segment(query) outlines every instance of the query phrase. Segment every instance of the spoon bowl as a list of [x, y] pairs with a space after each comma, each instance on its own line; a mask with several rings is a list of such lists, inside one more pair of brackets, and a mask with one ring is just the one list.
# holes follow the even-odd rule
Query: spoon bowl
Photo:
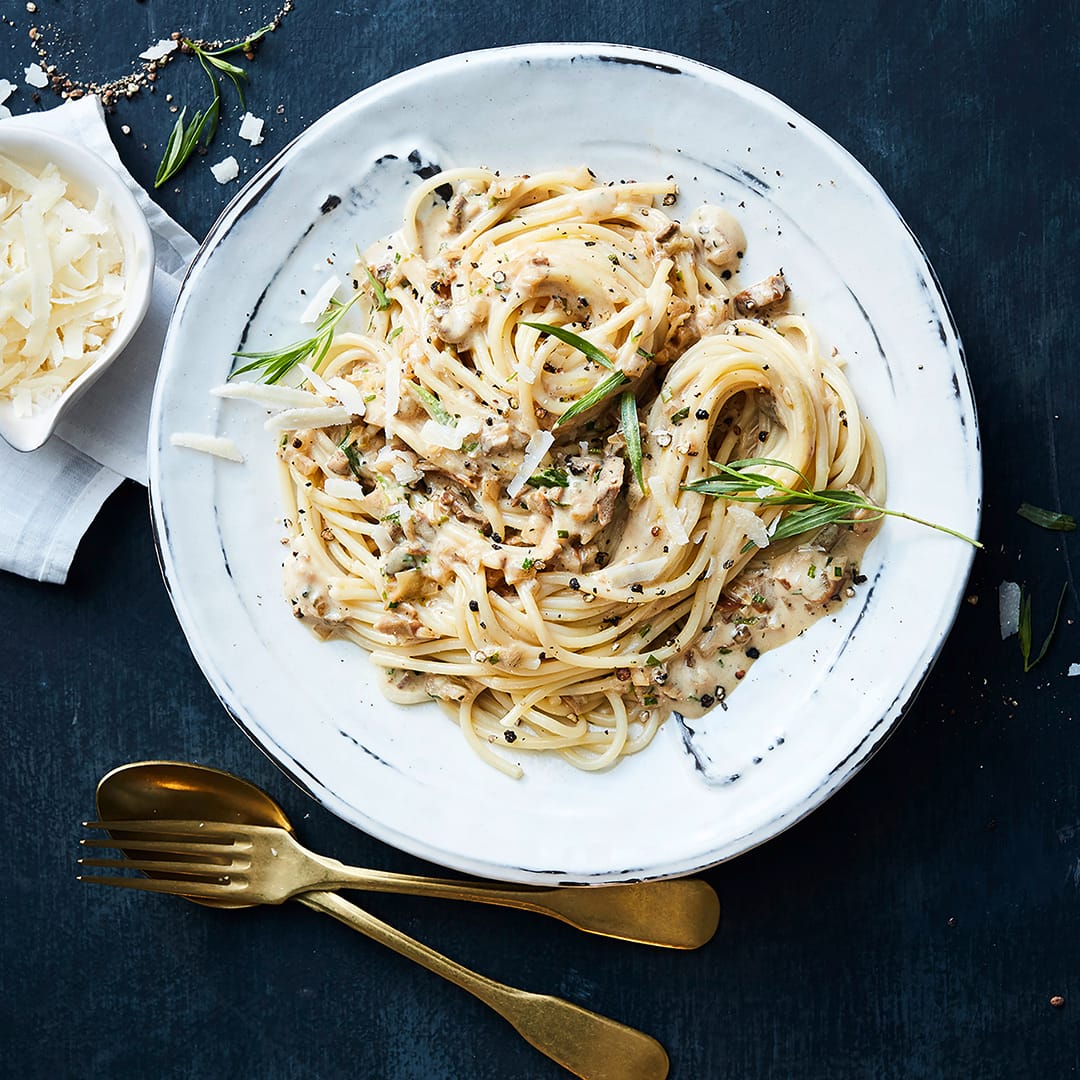
[[[161, 819], [202, 819], [234, 824], [279, 827], [293, 833], [294, 829], [283, 809], [262, 789], [232, 774], [211, 767], [165, 761], [147, 761], [123, 765], [109, 772], [98, 783], [95, 802], [102, 820], [113, 821]], [[221, 908], [243, 908], [257, 905], [226, 900], [186, 897], [194, 902]], [[123, 852], [123, 838], [133, 839], [135, 834], [114, 829], [109, 832]], [[136, 853], [124, 853], [130, 857], [137, 857]]]

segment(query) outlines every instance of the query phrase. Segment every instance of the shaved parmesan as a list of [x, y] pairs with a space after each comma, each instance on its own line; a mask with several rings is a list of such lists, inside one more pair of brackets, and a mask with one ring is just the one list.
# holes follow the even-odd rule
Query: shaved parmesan
[[305, 377], [306, 381], [310, 384], [316, 393], [326, 398], [333, 398], [334, 394], [330, 386], [316, 371], [305, 364], [300, 363], [298, 367]]
[[755, 513], [747, 508], [736, 503], [733, 503], [727, 507], [727, 515], [735, 526], [758, 548], [764, 548], [769, 546], [770, 538], [764, 523]]
[[263, 140], [262, 130], [264, 125], [264, 120], [246, 112], [242, 118], [239, 130], [239, 137], [247, 141], [253, 146], [261, 144]]
[[1018, 632], [1020, 615], [1021, 599], [1021, 588], [1016, 582], [1002, 581], [999, 586], [999, 622], [1001, 639], [1004, 640]]
[[155, 61], [161, 59], [177, 49], [179, 46], [179, 41], [170, 39], [160, 39], [157, 43], [139, 54], [139, 58], [151, 61]]
[[521, 465], [507, 487], [507, 493], [510, 498], [515, 498], [523, 489], [528, 479], [534, 472], [554, 442], [554, 436], [549, 432], [538, 430], [532, 434], [526, 446], [523, 460]]
[[355, 480], [327, 477], [323, 483], [323, 489], [326, 494], [339, 499], [358, 501], [365, 497], [364, 491], [360, 484]]
[[123, 251], [108, 202], [100, 192], [93, 205], [84, 205], [69, 194], [68, 183], [52, 163], [36, 174], [0, 154], [0, 340], [0, 397], [12, 400], [19, 415], [29, 415], [52, 402], [90, 367], [121, 319], [126, 296]]
[[266, 422], [264, 426], [267, 431], [282, 431], [315, 428], [329, 427], [348, 423], [351, 418], [349, 410], [341, 406], [318, 406], [309, 408], [291, 408], [272, 416]]
[[421, 428], [421, 436], [431, 445], [458, 451], [462, 445], [464, 434], [460, 429], [441, 424], [432, 420], [427, 420]]
[[0, 104], [0, 119], [10, 118], [12, 114], [10, 109], [5, 105]]
[[196, 433], [173, 433], [170, 437], [170, 442], [173, 446], [195, 450], [215, 457], [240, 463], [244, 463], [244, 457], [233, 440], [223, 437], [219, 437]]
[[1067, 671], [1067, 675], [1071, 677], [1074, 676], [1080, 676], [1080, 663], [1071, 663]]
[[248, 382], [226, 383], [209, 391], [215, 397], [247, 400], [275, 409], [315, 407], [322, 404], [317, 395], [297, 388], [277, 385]]
[[324, 282], [303, 312], [300, 318], [301, 323], [313, 324], [317, 322], [325, 311], [330, 301], [341, 285], [341, 279], [336, 276], [332, 276]]
[[328, 381], [334, 395], [341, 404], [349, 409], [354, 416], [363, 417], [366, 413], [366, 404], [361, 393], [357, 387], [346, 379], [340, 376], [335, 376]]
[[49, 85], [49, 77], [39, 64], [33, 63], [24, 69], [25, 77], [27, 84], [36, 88], [43, 88]]
[[234, 156], [230, 155], [221, 161], [209, 167], [216, 181], [220, 184], [225, 184], [230, 182], [235, 179], [239, 174], [239, 166], [237, 160]]

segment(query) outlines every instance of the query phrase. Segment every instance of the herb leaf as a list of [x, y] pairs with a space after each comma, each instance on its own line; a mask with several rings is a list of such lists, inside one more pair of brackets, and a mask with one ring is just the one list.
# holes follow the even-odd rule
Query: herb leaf
[[409, 389], [413, 391], [431, 418], [441, 425], [449, 427], [456, 427], [456, 421], [445, 409], [437, 395], [421, 384], [408, 382]]
[[373, 290], [376, 302], [376, 306], [378, 310], [386, 310], [390, 305], [390, 301], [383, 285], [369, 268], [365, 266], [365, 271]]
[[1044, 658], [1055, 635], [1059, 622], [1068, 586], [1067, 580], [1062, 587], [1057, 604], [1053, 621], [1037, 655], [1032, 660], [1030, 655], [1032, 640], [1031, 617], [1031, 594], [1023, 594], [1018, 629], [1018, 638], [1024, 666], [1024, 672], [1027, 673]]
[[605, 378], [583, 397], [569, 407], [556, 422], [554, 426], [558, 426], [594, 406], [630, 380], [624, 373], [617, 371]]
[[347, 303], [334, 306], [322, 316], [313, 335], [279, 349], [259, 352], [234, 352], [232, 356], [252, 361], [233, 371], [228, 378], [256, 370], [262, 371], [264, 383], [275, 383], [301, 362], [308, 361], [312, 370], [317, 370], [328, 352], [338, 324], [344, 315], [358, 299], [360, 294], [355, 294]]
[[358, 481], [363, 479], [361, 471], [363, 462], [360, 454], [355, 445], [355, 441], [351, 443], [347, 442], [347, 436], [345, 441], [341, 444], [341, 448], [347, 459], [350, 470]]
[[1078, 527], [1075, 518], [1071, 515], [1065, 513], [1046, 510], [1023, 501], [1017, 511], [1017, 515], [1045, 529], [1056, 531], [1073, 531]]
[[544, 323], [527, 321], [522, 320], [522, 324], [547, 334], [567, 344], [581, 352], [589, 359], [609, 369], [614, 370], [614, 364], [608, 356], [595, 345], [577, 334], [564, 328]]
[[563, 488], [567, 487], [570, 481], [567, 473], [563, 470], [556, 467], [549, 467], [530, 477], [526, 481], [527, 485], [534, 488], [552, 487]]
[[622, 393], [621, 404], [621, 421], [627, 452], [637, 484], [644, 495], [648, 496], [649, 490], [643, 478], [643, 456], [637, 406], [634, 394], [630, 390]]
[[980, 549], [984, 546], [977, 540], [949, 528], [906, 513], [877, 505], [855, 491], [826, 489], [816, 490], [800, 490], [766, 475], [748, 470], [762, 466], [780, 467], [790, 471], [806, 484], [806, 477], [790, 463], [768, 458], [746, 458], [727, 464], [712, 462], [721, 474], [683, 485], [683, 489], [740, 502], [752, 502], [764, 506], [799, 506], [803, 509], [787, 512], [771, 535], [775, 539], [785, 539], [835, 522], [850, 523], [854, 521], [854, 511], [864, 511], [863, 521], [871, 521], [883, 515], [902, 518], [958, 538]]

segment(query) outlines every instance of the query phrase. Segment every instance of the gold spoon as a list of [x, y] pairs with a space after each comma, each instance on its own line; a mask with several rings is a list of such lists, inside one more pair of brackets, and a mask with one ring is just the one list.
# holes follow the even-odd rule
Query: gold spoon
[[[281, 899], [295, 892], [343, 888], [430, 896], [474, 901], [529, 910], [560, 919], [581, 930], [636, 942], [683, 949], [700, 947], [715, 934], [721, 909], [715, 892], [704, 880], [680, 879], [598, 887], [555, 888], [506, 885], [487, 881], [454, 881], [350, 867], [307, 851], [296, 840], [289, 840], [290, 858], [268, 859], [268, 871], [283, 883]], [[279, 827], [291, 834], [295, 831], [284, 811], [265, 791], [229, 773], [203, 766], [169, 762], [142, 762], [121, 766], [105, 776], [98, 785], [97, 802], [102, 821], [138, 820], [157, 817]], [[251, 906], [240, 901], [215, 900], [216, 906]]]
[[[506, 985], [473, 972], [331, 892], [311, 891], [296, 896], [301, 903], [326, 913], [464, 989], [499, 1013], [533, 1046], [584, 1080], [666, 1080], [669, 1068], [667, 1053], [655, 1038], [554, 996], [537, 994]], [[118, 826], [122, 821], [156, 818], [163, 820], [197, 819], [292, 828], [282, 809], [260, 789], [225, 772], [182, 763], [146, 762], [119, 767], [105, 776], [97, 787], [97, 805], [101, 818]], [[117, 826], [117, 845], [122, 851], [124, 842], [143, 838]], [[200, 898], [197, 902], [220, 907], [253, 906]]]

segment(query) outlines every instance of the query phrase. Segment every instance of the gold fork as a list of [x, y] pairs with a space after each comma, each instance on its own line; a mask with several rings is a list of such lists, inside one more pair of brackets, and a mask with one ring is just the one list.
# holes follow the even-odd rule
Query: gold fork
[[[467, 991], [507, 1020], [527, 1042], [583, 1080], [666, 1080], [670, 1063], [663, 1046], [649, 1035], [552, 995], [538, 994], [500, 983], [473, 971], [407, 935], [332, 892], [314, 891], [300, 893], [296, 899], [313, 909], [324, 912]], [[138, 888], [190, 898], [233, 898], [231, 856], [217, 854], [231, 845], [211, 839], [184, 842], [180, 849], [168, 836], [179, 826], [201, 827], [199, 834], [211, 838], [218, 829], [209, 823], [185, 822], [152, 822], [93, 823], [119, 833], [108, 846], [157, 854], [177, 853], [177, 859], [137, 859], [79, 860], [89, 864], [139, 868], [149, 873], [174, 875], [154, 878], [82, 877], [84, 881]], [[254, 901], [254, 893], [242, 892], [245, 899]]]
[[[196, 821], [155, 820], [88, 822], [86, 826], [108, 830], [112, 839], [82, 839], [85, 847], [107, 847], [148, 854], [147, 858], [85, 858], [78, 861], [85, 867], [143, 870], [152, 877], [83, 877], [88, 882], [235, 902], [277, 904], [307, 891], [344, 888], [422, 895], [480, 902], [528, 910], [555, 917], [581, 930], [636, 942], [683, 949], [700, 947], [714, 935], [719, 919], [719, 902], [714, 890], [703, 880], [681, 879], [585, 888], [520, 887], [485, 881], [459, 882], [350, 867], [307, 850], [284, 828]], [[139, 839], [116, 839], [124, 835], [138, 834]]]

